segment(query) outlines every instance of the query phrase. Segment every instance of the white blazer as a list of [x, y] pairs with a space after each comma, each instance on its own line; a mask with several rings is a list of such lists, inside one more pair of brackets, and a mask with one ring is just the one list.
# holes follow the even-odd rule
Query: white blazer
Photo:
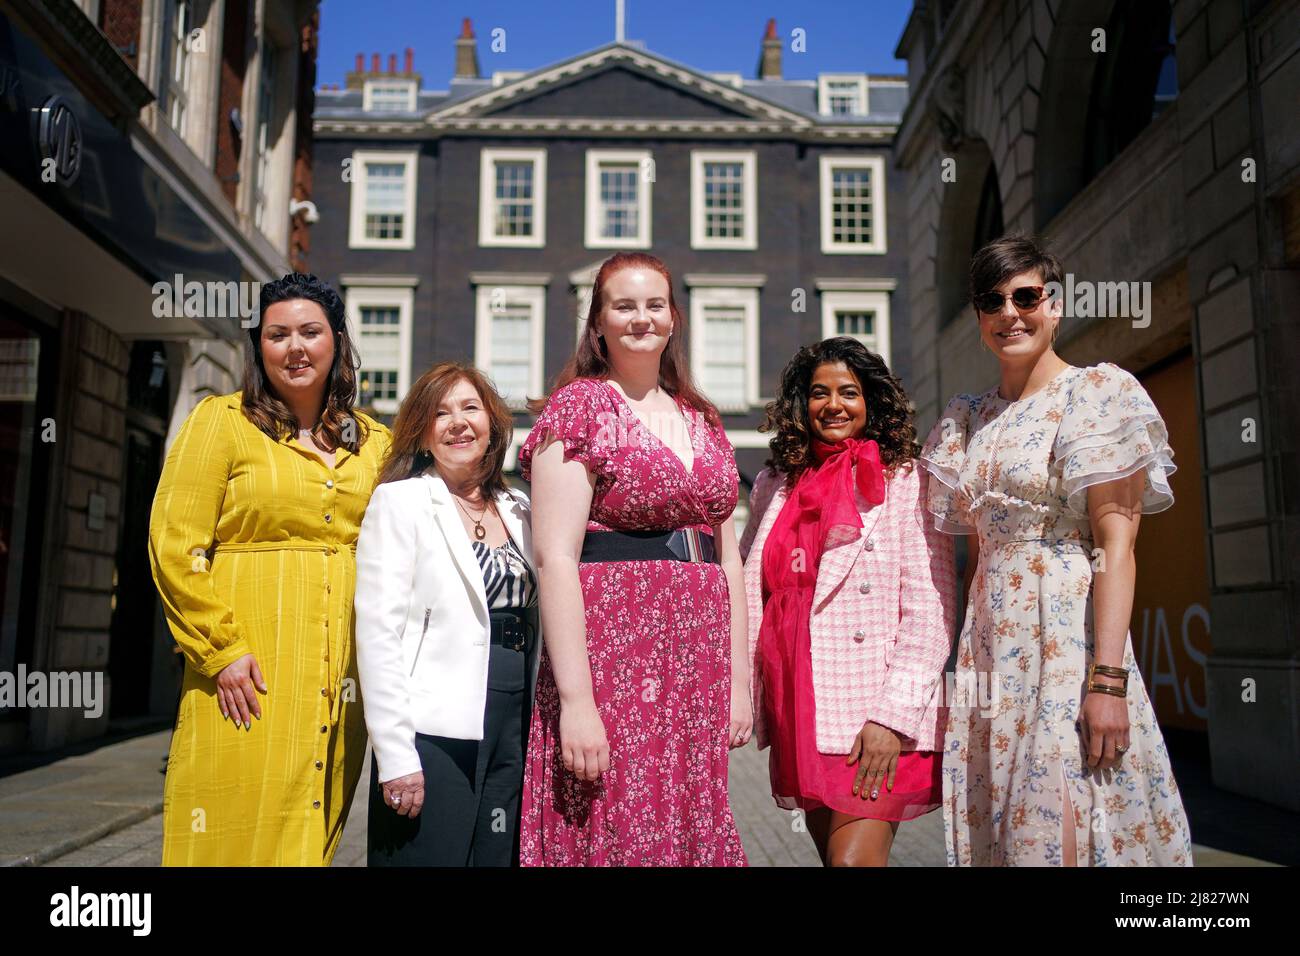
[[[482, 740], [488, 679], [490, 619], [481, 571], [451, 494], [444, 481], [430, 470], [417, 477], [378, 485], [368, 503], [356, 548], [356, 649], [364, 714], [381, 782], [422, 770], [414, 741], [416, 733], [470, 740]], [[530, 566], [534, 567], [528, 497], [513, 489], [497, 497], [498, 510], [508, 532]], [[535, 681], [540, 628], [529, 671]]]

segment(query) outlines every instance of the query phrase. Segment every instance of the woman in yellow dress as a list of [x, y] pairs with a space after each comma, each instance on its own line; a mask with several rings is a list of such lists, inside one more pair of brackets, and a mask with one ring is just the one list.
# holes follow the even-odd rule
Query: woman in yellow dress
[[353, 608], [356, 542], [362, 518], [389, 446], [388, 429], [355, 409], [357, 356], [347, 333], [343, 303], [333, 289], [314, 277], [293, 273], [262, 287], [259, 325], [249, 330], [242, 392], [205, 398], [188, 417], [167, 456], [150, 517], [150, 559], [166, 618], [186, 660], [182, 697], [168, 759], [164, 797], [163, 865], [328, 865], [338, 845], [363, 765], [366, 737], [356, 681]]

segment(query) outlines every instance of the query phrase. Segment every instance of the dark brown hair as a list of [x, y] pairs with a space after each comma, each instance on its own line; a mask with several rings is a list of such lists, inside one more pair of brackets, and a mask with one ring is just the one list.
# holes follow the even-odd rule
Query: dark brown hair
[[334, 356], [328, 379], [324, 406], [311, 434], [318, 443], [332, 451], [342, 446], [355, 454], [365, 442], [370, 431], [362, 417], [353, 413], [357, 393], [356, 376], [359, 360], [347, 330], [343, 302], [333, 288], [312, 274], [291, 273], [261, 286], [259, 302], [259, 321], [248, 329], [249, 343], [245, 351], [242, 392], [242, 410], [248, 420], [275, 441], [298, 435], [299, 420], [275, 392], [266, 375], [261, 349], [262, 319], [269, 307], [280, 302], [301, 299], [311, 301], [320, 307], [333, 336]]
[[801, 348], [782, 371], [778, 398], [766, 406], [764, 420], [758, 431], [776, 431], [769, 443], [771, 455], [766, 464], [782, 473], [790, 486], [810, 464], [812, 434], [808, 417], [809, 396], [815, 371], [820, 365], [842, 363], [856, 377], [862, 389], [867, 415], [864, 437], [877, 441], [887, 474], [910, 464], [920, 453], [910, 403], [900, 382], [881, 357], [851, 337], [841, 336]]
[[483, 373], [471, 365], [445, 361], [433, 367], [418, 379], [403, 400], [393, 424], [390, 451], [379, 475], [378, 483], [402, 480], [419, 475], [437, 464], [430, 451], [424, 447], [425, 438], [440, 404], [458, 382], [467, 381], [478, 392], [489, 418], [489, 441], [475, 480], [486, 501], [491, 501], [508, 487], [503, 476], [504, 461], [512, 439], [513, 418], [507, 405]]
[[[624, 269], [643, 268], [656, 272], [665, 278], [668, 288], [668, 303], [673, 325], [673, 334], [660, 358], [659, 387], [702, 414], [711, 425], [721, 429], [721, 420], [716, 408], [693, 384], [686, 346], [686, 320], [674, 301], [672, 276], [666, 266], [659, 258], [644, 252], [621, 252], [613, 255], [602, 264], [595, 277], [589, 309], [576, 352], [555, 380], [552, 391], [558, 390], [578, 378], [607, 379], [610, 372], [606, 343], [596, 332], [596, 323], [604, 304], [604, 287], [613, 275]], [[545, 398], [531, 400], [528, 405], [529, 412], [539, 414], [545, 406]]]
[[1011, 235], [991, 241], [975, 252], [970, 265], [968, 293], [972, 304], [975, 296], [992, 291], [1003, 282], [1021, 272], [1039, 272], [1044, 284], [1063, 281], [1063, 270], [1060, 262], [1055, 256], [1025, 236]]

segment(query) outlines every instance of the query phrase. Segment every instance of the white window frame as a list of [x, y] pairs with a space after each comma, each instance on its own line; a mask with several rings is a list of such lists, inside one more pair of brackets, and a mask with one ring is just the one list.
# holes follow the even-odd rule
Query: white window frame
[[[589, 149], [586, 153], [585, 224], [584, 245], [591, 249], [648, 249], [651, 244], [652, 191], [654, 171], [652, 153], [648, 150], [617, 150]], [[606, 163], [635, 164], [637, 171], [637, 233], [633, 236], [617, 238], [601, 236], [600, 177], [601, 164]]]
[[821, 295], [822, 303], [822, 340], [838, 336], [836, 313], [845, 311], [864, 312], [869, 311], [875, 313], [874, 343], [864, 343], [872, 350], [881, 355], [887, 365], [892, 365], [890, 339], [890, 294], [883, 291], [823, 291]]
[[[546, 245], [546, 165], [547, 149], [509, 149], [485, 148], [481, 151], [480, 172], [479, 222], [479, 246], [484, 247], [511, 247], [540, 248]], [[534, 189], [534, 234], [530, 236], [496, 236], [494, 230], [495, 166], [498, 161], [512, 162], [531, 161], [534, 165], [533, 177]]]
[[[869, 110], [869, 86], [866, 74], [850, 73], [818, 74], [818, 110], [821, 115], [830, 116], [853, 115], [865, 116]], [[857, 85], [858, 111], [850, 114], [835, 114], [831, 112], [831, 83], [840, 83], [854, 81]]]
[[[411, 112], [417, 108], [417, 86], [415, 81], [392, 77], [371, 78], [364, 81], [363, 88], [363, 110], [369, 112]], [[407, 93], [407, 104], [402, 110], [375, 110], [373, 98], [375, 86], [399, 86], [404, 87]]]
[[[182, 140], [189, 141], [194, 59], [189, 36], [196, 27], [193, 21], [196, 10], [193, 0], [164, 0], [164, 35], [162, 39], [165, 51], [162, 85], [165, 91], [164, 118]], [[179, 61], [181, 76], [178, 81], [175, 77]], [[176, 115], [179, 106], [179, 120]]]
[[361, 310], [368, 307], [387, 308], [397, 307], [399, 312], [398, 332], [399, 352], [397, 386], [397, 399], [376, 399], [373, 404], [375, 411], [385, 414], [395, 414], [410, 385], [411, 347], [414, 294], [414, 287], [372, 286], [347, 286], [345, 290], [345, 308], [350, 336], [358, 351], [362, 369], [365, 369], [365, 354], [361, 332]]
[[707, 394], [706, 381], [704, 376], [706, 347], [705, 338], [705, 309], [710, 305], [742, 306], [744, 310], [744, 363], [745, 397], [743, 405], [718, 405], [719, 411], [725, 413], [742, 413], [759, 404], [758, 366], [759, 338], [758, 330], [759, 308], [759, 289], [755, 287], [697, 286], [689, 290], [689, 317], [691, 333], [690, 345], [692, 373], [698, 385]]
[[[757, 248], [757, 165], [756, 152], [752, 150], [692, 150], [691, 155], [691, 246], [696, 249], [732, 249], [753, 250]], [[742, 191], [743, 231], [741, 237], [731, 238], [705, 237], [704, 179], [705, 164], [716, 163], [741, 163], [744, 180]]]
[[254, 224], [261, 231], [267, 233], [269, 206], [272, 201], [272, 186], [275, 143], [272, 138], [277, 107], [276, 97], [280, 51], [267, 36], [264, 40], [258, 62], [258, 83], [257, 106], [252, 139], [254, 148], [252, 202]]
[[[418, 162], [418, 151], [390, 151], [358, 150], [353, 152], [351, 168], [352, 173], [348, 248], [363, 249], [414, 249], [416, 226], [415, 217]], [[404, 182], [405, 186], [404, 233], [401, 238], [369, 238], [365, 236], [365, 204], [367, 189], [367, 163], [401, 163], [405, 165]]]
[[[501, 289], [506, 302], [526, 303], [531, 308], [530, 357], [528, 395], [539, 398], [543, 393], [543, 357], [546, 287], [541, 285], [527, 285], [484, 284], [476, 286], [474, 365], [491, 378], [492, 360], [492, 301], [495, 290]], [[506, 399], [511, 410], [520, 411], [525, 410], [527, 397]]]
[[[886, 186], [884, 157], [879, 155], [861, 156], [834, 154], [820, 156], [819, 163], [820, 217], [821, 253], [826, 254], [844, 254], [881, 255], [887, 252]], [[869, 169], [871, 173], [873, 234], [871, 243], [855, 243], [837, 242], [833, 241], [831, 209], [832, 205], [831, 184], [832, 171], [837, 168]]]

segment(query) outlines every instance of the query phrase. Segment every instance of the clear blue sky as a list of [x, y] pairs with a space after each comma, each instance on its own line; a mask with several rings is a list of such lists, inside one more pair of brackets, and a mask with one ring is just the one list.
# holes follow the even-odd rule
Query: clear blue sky
[[[615, 33], [615, 0], [322, 0], [317, 84], [341, 84], [357, 53], [364, 52], [368, 69], [371, 53], [380, 52], [384, 70], [390, 53], [398, 53], [399, 70], [405, 46], [415, 50], [415, 67], [426, 88], [445, 89], [454, 66], [454, 44], [463, 17], [470, 16], [478, 41], [480, 70], [487, 77], [495, 70], [531, 70], [611, 42]], [[813, 79], [818, 72], [845, 71], [904, 73], [906, 64], [892, 55], [913, 4], [904, 0], [625, 0], [627, 39], [643, 41], [648, 49], [701, 70], [739, 72], [746, 77], [755, 76], [766, 18], [774, 17], [783, 43], [782, 72], [787, 79]], [[791, 31], [798, 26], [806, 32], [806, 53], [791, 52]], [[496, 26], [505, 29], [505, 52], [491, 52], [491, 33]]]

